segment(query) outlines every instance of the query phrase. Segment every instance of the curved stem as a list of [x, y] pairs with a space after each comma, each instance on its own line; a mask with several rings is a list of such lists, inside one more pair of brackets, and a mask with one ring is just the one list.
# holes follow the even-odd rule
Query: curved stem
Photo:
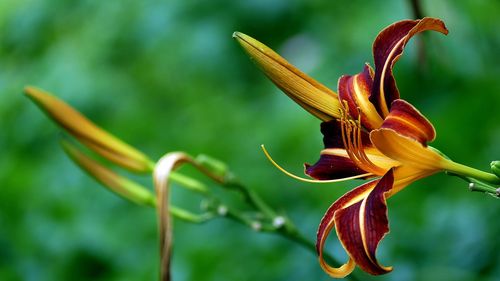
[[247, 188], [242, 184], [235, 179], [234, 176], [230, 176], [222, 183], [225, 187], [234, 188], [238, 191], [241, 192], [246, 202], [256, 209], [263, 213], [266, 217], [272, 218], [276, 216], [276, 212], [270, 207], [252, 190]]

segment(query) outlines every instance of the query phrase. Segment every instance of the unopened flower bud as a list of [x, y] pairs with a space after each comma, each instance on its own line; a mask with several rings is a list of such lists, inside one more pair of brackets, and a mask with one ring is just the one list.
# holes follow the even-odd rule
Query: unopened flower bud
[[498, 177], [500, 177], [500, 161], [492, 161], [490, 165], [491, 167], [491, 171]]
[[225, 177], [228, 171], [228, 168], [226, 164], [219, 160], [204, 154], [201, 154], [197, 156], [195, 160], [198, 164], [202, 166], [215, 175], [221, 178]]
[[78, 111], [63, 101], [52, 95], [40, 89], [32, 87], [25, 87], [25, 94], [32, 100], [55, 122], [68, 133], [76, 138], [81, 143], [108, 160], [119, 166], [134, 172], [141, 173], [150, 173], [154, 165], [152, 161], [144, 154], [128, 144], [99, 127]]

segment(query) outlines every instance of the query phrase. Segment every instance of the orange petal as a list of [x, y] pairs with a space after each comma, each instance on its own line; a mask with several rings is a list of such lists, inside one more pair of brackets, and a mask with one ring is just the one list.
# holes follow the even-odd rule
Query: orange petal
[[296, 68], [275, 52], [265, 45], [249, 36], [239, 32], [235, 32], [233, 36], [269, 79], [293, 100], [309, 112], [321, 120], [325, 121], [341, 117], [339, 111], [340, 105], [336, 93], [310, 77]]
[[372, 131], [370, 134], [370, 138], [375, 147], [386, 156], [400, 162], [404, 165], [410, 165], [418, 169], [426, 171], [438, 171], [444, 168], [449, 161], [435, 151], [412, 138], [400, 134], [395, 130], [387, 128], [383, 128]]
[[405, 46], [411, 37], [423, 31], [432, 30], [445, 34], [449, 33], [444, 24], [441, 20], [434, 18], [424, 18], [420, 20], [406, 20], [397, 22], [384, 29], [376, 38], [373, 45], [373, 52], [375, 64], [375, 74], [373, 84], [373, 88], [370, 99], [383, 117], [386, 117], [389, 113], [389, 107], [394, 100], [399, 98], [399, 93], [393, 76], [392, 69], [394, 64], [399, 58], [403, 52]]
[[387, 199], [388, 198], [394, 195], [403, 189], [410, 184], [420, 179], [431, 175], [437, 172], [436, 170], [423, 170], [413, 166], [407, 165], [402, 165], [394, 168], [394, 186], [387, 195]]
[[25, 94], [36, 103], [45, 113], [70, 134], [94, 151], [110, 161], [129, 170], [136, 172], [144, 173], [151, 172], [153, 164], [149, 158], [139, 151], [97, 126], [76, 110], [64, 102], [44, 91], [33, 87], [25, 87]]

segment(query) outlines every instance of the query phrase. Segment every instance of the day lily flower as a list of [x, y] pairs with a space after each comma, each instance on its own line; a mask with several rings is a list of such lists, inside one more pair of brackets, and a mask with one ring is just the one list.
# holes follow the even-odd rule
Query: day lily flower
[[[440, 19], [424, 18], [420, 20], [405, 20], [394, 23], [380, 32], [373, 45], [374, 69], [366, 63], [361, 73], [342, 76], [338, 82], [338, 94], [300, 71], [268, 47], [247, 35], [237, 32], [233, 36], [272, 82], [302, 107], [322, 121], [321, 130], [325, 147], [321, 152], [319, 160], [313, 165], [305, 164], [305, 173], [317, 182], [333, 182], [356, 178], [371, 180], [343, 195], [330, 206], [320, 223], [317, 235], [317, 250], [321, 267], [332, 277], [341, 278], [351, 273], [357, 264], [362, 270], [374, 275], [389, 273], [392, 268], [380, 264], [376, 257], [376, 250], [380, 241], [389, 231], [386, 200], [417, 180], [441, 171], [449, 171], [455, 174], [480, 176], [492, 182], [500, 181], [495, 176], [455, 163], [428, 145], [436, 136], [433, 125], [412, 105], [400, 97], [392, 71], [394, 63], [399, 59], [409, 39], [418, 33], [429, 30], [447, 34], [448, 30]], [[323, 249], [327, 237], [334, 228], [349, 258], [347, 262], [338, 268], [329, 265], [323, 258]], [[283, 169], [270, 159], [278, 168]]]

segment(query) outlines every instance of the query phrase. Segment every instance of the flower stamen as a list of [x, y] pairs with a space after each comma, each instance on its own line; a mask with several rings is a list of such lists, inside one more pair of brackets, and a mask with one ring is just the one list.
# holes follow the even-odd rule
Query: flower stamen
[[343, 109], [340, 109], [341, 115], [340, 124], [341, 122], [341, 127], [342, 139], [344, 143], [344, 146], [349, 157], [357, 166], [366, 171], [372, 174], [381, 175], [385, 174], [386, 171], [382, 168], [374, 164], [368, 157], [365, 152], [365, 147], [362, 140], [362, 132], [361, 119], [362, 113], [360, 108], [357, 108], [358, 112], [358, 116], [357, 120], [353, 120], [348, 111], [347, 103], [345, 102]]

